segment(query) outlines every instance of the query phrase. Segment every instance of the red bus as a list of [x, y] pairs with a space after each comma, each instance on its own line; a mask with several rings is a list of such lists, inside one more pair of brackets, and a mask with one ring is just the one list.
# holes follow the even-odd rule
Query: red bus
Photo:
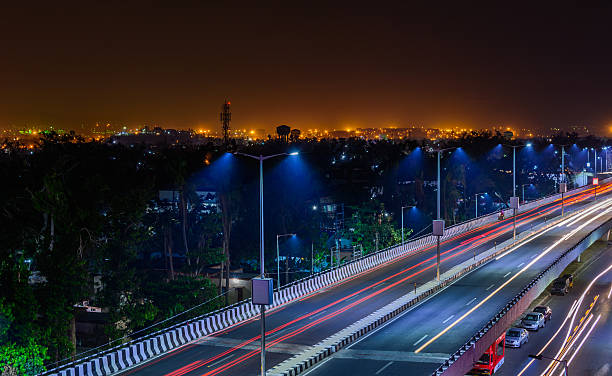
[[505, 348], [505, 331], [485, 352], [475, 364], [473, 369], [467, 375], [493, 375], [501, 366], [504, 362]]

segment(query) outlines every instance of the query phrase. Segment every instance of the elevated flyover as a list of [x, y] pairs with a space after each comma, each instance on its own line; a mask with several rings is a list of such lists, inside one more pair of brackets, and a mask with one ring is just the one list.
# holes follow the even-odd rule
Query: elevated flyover
[[[404, 296], [408, 290], [425, 285], [433, 279], [435, 271], [435, 247], [429, 235], [408, 244], [392, 248], [306, 280], [291, 285], [276, 293], [277, 304], [267, 316], [267, 333], [268, 365], [272, 367], [303, 351]], [[257, 312], [247, 302], [196, 320], [191, 320], [175, 328], [129, 344], [84, 361], [48, 372], [47, 374], [87, 374], [102, 375], [119, 373], [147, 375], [256, 375], [259, 367], [259, 325]], [[451, 228], [441, 245], [442, 259], [441, 269], [443, 273], [502, 243], [511, 237], [513, 221], [508, 212], [504, 221], [497, 221], [494, 214]], [[527, 231], [559, 214], [561, 205], [558, 197], [554, 196], [525, 206], [516, 218], [518, 232]], [[588, 187], [567, 194], [565, 201], [566, 211], [580, 210], [592, 201], [593, 189]], [[598, 197], [606, 195], [612, 187], [608, 184], [598, 187]]]
[[333, 355], [327, 360], [306, 373], [312, 376], [335, 374], [341, 372], [356, 375], [430, 375], [434, 374], [453, 375], [464, 375], [485, 350], [523, 311], [526, 306], [573, 260], [588, 246], [608, 232], [612, 223], [612, 199], [606, 196], [596, 202], [591, 201], [589, 209], [556, 222], [504, 252], [488, 263], [465, 276], [445, 289], [374, 332]]

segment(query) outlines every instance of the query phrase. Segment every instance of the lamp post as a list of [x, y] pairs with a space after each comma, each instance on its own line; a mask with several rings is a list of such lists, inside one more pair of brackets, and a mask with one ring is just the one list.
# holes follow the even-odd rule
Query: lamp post
[[516, 148], [525, 146], [529, 147], [533, 145], [530, 143], [525, 144], [513, 145], [506, 145], [513, 148], [513, 195], [510, 201], [511, 205], [510, 205], [513, 210], [513, 239], [516, 239], [516, 211], [518, 208], [518, 199], [516, 195]]
[[532, 146], [531, 142], [526, 144], [512, 145], [506, 144], [505, 146], [511, 147], [513, 150], [513, 196], [516, 196], [516, 148], [527, 146], [525, 147], [530, 147]]
[[281, 237], [292, 236], [296, 236], [296, 234], [291, 233], [289, 234], [277, 234], [276, 238], [277, 252], [277, 287], [279, 291], [281, 286], [280, 283], [280, 267], [279, 248], [279, 238]]
[[414, 208], [417, 206], [411, 205], [409, 206], [402, 206], [401, 209], [401, 237], [402, 247], [404, 244], [404, 209], [407, 208]]
[[[260, 185], [259, 190], [260, 212], [260, 270], [261, 278], [265, 278], [264, 257], [264, 228], [263, 205], [263, 161], [274, 157], [290, 155], [297, 155], [297, 152], [289, 153], [282, 153], [265, 156], [260, 155], [258, 156], [248, 154], [240, 152], [236, 152], [235, 154], [245, 156], [259, 161], [259, 169]], [[261, 305], [260, 315], [261, 329], [261, 358], [260, 367], [262, 376], [266, 376], [265, 359], [265, 305]]]
[[541, 355], [537, 355], [529, 354], [528, 357], [533, 359], [538, 360], [546, 359], [558, 362], [563, 364], [565, 376], [569, 376], [568, 371], [568, 367], [567, 360], [563, 359], [558, 359], [553, 357], [549, 357]]
[[588, 147], [584, 149], [588, 150], [587, 151], [587, 157], [586, 164], [586, 168], [590, 168], [590, 160], [589, 149]]
[[525, 203], [525, 189], [524, 191], [525, 186], [531, 186], [532, 184], [533, 183], [529, 183], [527, 184], [523, 184], [521, 185], [522, 191], [522, 200], [524, 206]]
[[[567, 144], [562, 144], [557, 146], [561, 146], [562, 155], [561, 156], [561, 180], [559, 186], [559, 191], [561, 194], [561, 216], [565, 215], [564, 214], [564, 194], [567, 190], [567, 185], [565, 177], [565, 167], [564, 163], [565, 151], [565, 146], [570, 146]], [[524, 199], [523, 197], [523, 201], [524, 203]]]
[[440, 239], [444, 232], [444, 222], [441, 218], [440, 213], [440, 193], [441, 189], [440, 170], [440, 161], [442, 152], [448, 150], [455, 149], [455, 147], [449, 147], [451, 148], [438, 149], [434, 150], [437, 154], [437, 219], [433, 221], [432, 230], [432, 234], [437, 237], [436, 256], [436, 280], [439, 281], [440, 279]]
[[481, 192], [483, 193], [476, 193], [475, 196], [475, 218], [478, 218], [478, 196], [480, 195], [484, 195], [488, 194], [485, 192]]

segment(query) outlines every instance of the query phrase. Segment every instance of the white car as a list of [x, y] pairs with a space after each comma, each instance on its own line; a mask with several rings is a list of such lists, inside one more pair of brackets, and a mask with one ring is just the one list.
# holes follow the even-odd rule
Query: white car
[[530, 312], [521, 321], [522, 327], [528, 330], [532, 330], [536, 331], [545, 326], [545, 318], [543, 314], [534, 312]]
[[505, 341], [505, 346], [510, 347], [520, 348], [523, 344], [528, 342], [529, 335], [527, 330], [522, 328], [511, 328], [506, 332]]

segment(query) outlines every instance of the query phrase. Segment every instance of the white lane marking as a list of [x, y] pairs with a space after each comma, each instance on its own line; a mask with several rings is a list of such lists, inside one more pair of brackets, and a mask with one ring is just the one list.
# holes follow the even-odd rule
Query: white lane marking
[[509, 272], [507, 273], [502, 277], [504, 278], [510, 275], [512, 272]]
[[226, 357], [221, 359], [216, 362], [212, 363], [208, 365], [207, 366], [207, 367], [211, 367], [215, 366], [215, 365], [230, 359], [236, 355], [237, 354], [231, 354]]
[[309, 317], [308, 320], [312, 320], [313, 319], [317, 316], [321, 315], [321, 314], [325, 313], [326, 310], [324, 310], [320, 312]]
[[490, 290], [493, 286], [494, 288], [494, 284], [490, 285], [490, 286], [486, 288], [486, 291]]
[[378, 375], [379, 374], [392, 364], [395, 362], [391, 361], [389, 362], [381, 368], [374, 374]]
[[452, 315], [446, 319], [442, 322], [444, 324], [454, 317], [456, 315]]
[[519, 268], [525, 264], [524, 262], [520, 264], [516, 267]]
[[427, 338], [428, 335], [425, 335], [422, 337], [417, 341], [412, 345], [415, 346], [416, 346], [426, 338]]
[[466, 306], [471, 304], [472, 303], [478, 299], [476, 297], [474, 298], [467, 303], [466, 302]]

